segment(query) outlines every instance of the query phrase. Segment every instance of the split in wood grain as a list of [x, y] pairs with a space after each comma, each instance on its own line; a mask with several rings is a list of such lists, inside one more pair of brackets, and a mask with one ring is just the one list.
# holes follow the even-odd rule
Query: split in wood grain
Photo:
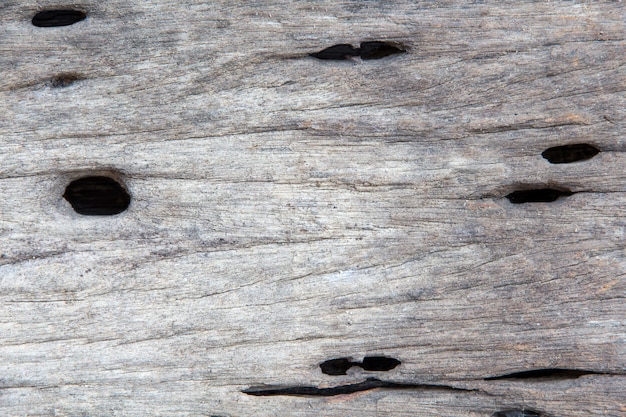
[[39, 27], [51, 27], [68, 26], [83, 20], [87, 17], [86, 13], [79, 10], [63, 9], [59, 9], [57, 10], [48, 10], [37, 13], [32, 19], [32, 25]]
[[567, 379], [576, 379], [584, 375], [607, 375], [604, 373], [586, 370], [555, 368], [547, 368], [545, 369], [537, 369], [512, 373], [508, 374], [484, 378], [486, 381], [493, 380], [522, 379], [530, 380], [533, 379], [560, 379], [558, 380]]
[[589, 125], [588, 121], [584, 119], [576, 117], [563, 117], [563, 118], [544, 120], [530, 120], [501, 125], [488, 124], [483, 127], [473, 128], [469, 130], [470, 133], [479, 134], [487, 134], [509, 132], [523, 130], [548, 129], [570, 126], [584, 126]]
[[69, 87], [77, 81], [84, 79], [84, 77], [76, 73], [61, 73], [49, 79], [45, 84], [47, 86], [51, 88], [62, 88]]
[[405, 49], [391, 43], [380, 41], [370, 41], [368, 42], [361, 42], [360, 48], [356, 48], [349, 44], [340, 44], [329, 47], [315, 53], [309, 55], [313, 57], [322, 60], [347, 60], [355, 57], [359, 57], [364, 60], [380, 59], [392, 55], [406, 52]]
[[491, 417], [548, 417], [547, 415], [541, 412], [535, 410], [525, 409], [520, 409], [516, 410], [506, 410], [500, 411], [493, 413]]
[[474, 389], [459, 388], [447, 385], [425, 384], [418, 384], [400, 383], [384, 381], [374, 378], [368, 378], [367, 380], [358, 383], [326, 388], [321, 388], [310, 386], [291, 386], [287, 387], [271, 386], [252, 387], [242, 391], [245, 394], [256, 396], [318, 396], [325, 397], [342, 395], [382, 388], [383, 389], [397, 389], [428, 390], [461, 391], [477, 391]]
[[537, 203], [542, 203], [553, 202], [562, 197], [572, 196], [574, 193], [568, 190], [562, 190], [551, 188], [539, 188], [537, 189], [527, 189], [515, 191], [507, 195], [506, 197], [510, 202], [514, 204]]

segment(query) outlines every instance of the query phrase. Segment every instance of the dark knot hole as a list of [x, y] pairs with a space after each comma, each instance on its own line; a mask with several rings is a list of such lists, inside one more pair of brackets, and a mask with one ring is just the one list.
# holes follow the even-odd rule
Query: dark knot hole
[[83, 215], [113, 215], [118, 214], [126, 210], [130, 204], [131, 198], [129, 194], [123, 186], [115, 180], [109, 177], [103, 176], [88, 176], [72, 181], [66, 188], [63, 197], [68, 201], [76, 212]]
[[32, 25], [39, 27], [51, 27], [68, 26], [83, 20], [87, 17], [85, 13], [79, 10], [63, 9], [58, 10], [47, 10], [37, 13], [32, 19]]

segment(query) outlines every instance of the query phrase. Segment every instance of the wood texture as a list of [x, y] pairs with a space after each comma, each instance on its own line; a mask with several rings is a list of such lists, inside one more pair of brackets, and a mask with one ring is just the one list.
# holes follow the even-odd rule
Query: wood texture
[[[36, 12], [61, 5], [57, 1], [4, 1], [0, 5], [0, 250], [0, 415], [15, 416], [489, 416], [497, 411], [526, 409], [547, 416], [624, 416], [626, 412], [626, 184], [624, 127], [626, 118], [626, 7], [623, 2], [301, 1], [86, 1], [66, 6], [87, 12], [87, 19], [67, 27], [39, 28], [30, 23]], [[128, 210], [116, 216], [80, 216], [61, 195], [70, 180], [89, 175], [110, 175], [124, 184], [133, 198]], [[321, 61], [308, 55], [338, 44], [358, 45], [364, 41], [388, 41], [407, 51], [378, 60]], [[256, 396], [242, 391], [300, 387], [330, 388], [362, 383], [369, 378], [396, 385], [336, 396]], [[343, 376], [323, 375], [318, 364], [330, 359], [385, 355], [402, 363], [388, 372], [369, 372], [354, 366]], [[540, 157], [545, 148], [587, 142], [602, 151], [589, 161], [555, 165]], [[504, 197], [515, 190], [550, 187], [575, 193], [551, 203], [513, 204]], [[484, 380], [491, 377], [538, 369], [586, 370], [586, 375]]]

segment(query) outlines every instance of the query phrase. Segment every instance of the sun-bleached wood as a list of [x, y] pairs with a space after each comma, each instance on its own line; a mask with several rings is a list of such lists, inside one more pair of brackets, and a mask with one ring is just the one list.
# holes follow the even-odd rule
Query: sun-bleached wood
[[[626, 6], [622, 2], [304, 1], [87, 1], [76, 3], [7, 0], [0, 3], [0, 112], [0, 416], [488, 416], [499, 410], [531, 409], [549, 416], [623, 416], [626, 411], [626, 139], [624, 133], [626, 110]], [[62, 196], [67, 183], [84, 175], [108, 175], [123, 183], [133, 198], [128, 210], [116, 216], [80, 216]], [[347, 386], [373, 378], [406, 386], [332, 396], [254, 396], [242, 392], [254, 388]], [[308, 55], [337, 44], [359, 45], [363, 41], [388, 41], [407, 51], [378, 60], [320, 61]], [[368, 372], [354, 366], [343, 376], [323, 375], [318, 364], [330, 359], [385, 355], [402, 363], [388, 372]], [[586, 142], [602, 150], [592, 160], [553, 165], [540, 155], [549, 147]], [[88, 18], [70, 26], [41, 29], [30, 24], [35, 12], [62, 6], [83, 10]], [[552, 203], [511, 204], [504, 196], [516, 190], [551, 187], [574, 192]], [[577, 378], [484, 379], [533, 369], [577, 369], [591, 372]]]

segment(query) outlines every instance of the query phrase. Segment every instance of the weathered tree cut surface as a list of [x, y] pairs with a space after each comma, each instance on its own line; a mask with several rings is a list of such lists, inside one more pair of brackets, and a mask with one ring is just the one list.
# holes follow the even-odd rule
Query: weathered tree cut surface
[[412, 416], [577, 417], [626, 415], [626, 4], [618, 1], [569, 2], [360, 1], [94, 1], [3, 0], [0, 9], [0, 416]]

